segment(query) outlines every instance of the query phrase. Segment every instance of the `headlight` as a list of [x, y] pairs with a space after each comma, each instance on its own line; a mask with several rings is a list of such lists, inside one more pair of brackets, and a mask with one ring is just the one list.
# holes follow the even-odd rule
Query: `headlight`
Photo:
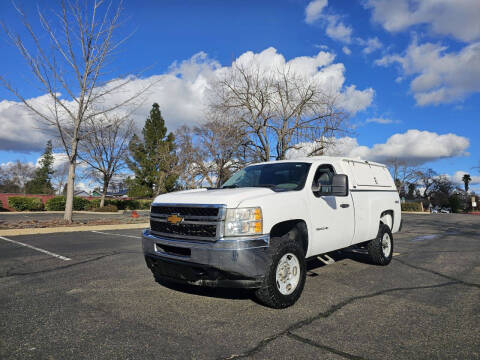
[[248, 235], [263, 234], [263, 219], [261, 209], [259, 206], [254, 208], [247, 208], [227, 209], [226, 213], [225, 224], [225, 236]]

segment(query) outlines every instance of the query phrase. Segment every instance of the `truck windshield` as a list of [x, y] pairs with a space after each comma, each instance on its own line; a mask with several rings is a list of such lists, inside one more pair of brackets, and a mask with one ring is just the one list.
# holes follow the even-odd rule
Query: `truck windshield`
[[286, 191], [299, 190], [303, 189], [311, 164], [300, 162], [286, 162], [284, 163], [275, 163], [249, 166], [236, 173], [227, 181], [223, 184], [222, 188], [259, 187], [268, 187], [275, 191]]

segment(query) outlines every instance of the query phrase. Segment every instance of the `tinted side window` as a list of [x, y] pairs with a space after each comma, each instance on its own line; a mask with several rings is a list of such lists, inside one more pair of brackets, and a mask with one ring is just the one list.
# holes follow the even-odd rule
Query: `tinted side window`
[[334, 168], [330, 165], [322, 165], [317, 168], [314, 178], [312, 186], [319, 185], [319, 191], [314, 193], [318, 198], [321, 194], [323, 195], [327, 195], [332, 192], [332, 187], [333, 177], [335, 173]]

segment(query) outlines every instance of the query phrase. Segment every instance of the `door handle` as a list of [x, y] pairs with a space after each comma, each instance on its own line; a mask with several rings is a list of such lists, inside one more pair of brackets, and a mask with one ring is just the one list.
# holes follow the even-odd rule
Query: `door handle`
[[340, 207], [343, 208], [347, 208], [351, 205], [347, 204], [341, 204]]

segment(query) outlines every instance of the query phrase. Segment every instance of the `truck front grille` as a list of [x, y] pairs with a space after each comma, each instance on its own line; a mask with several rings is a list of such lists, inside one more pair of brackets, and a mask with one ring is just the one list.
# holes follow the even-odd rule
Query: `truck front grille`
[[178, 235], [190, 237], [196, 237], [215, 238], [216, 236], [217, 225], [191, 224], [183, 224], [173, 225], [166, 222], [162, 222], [151, 220], [151, 230], [158, 233]]
[[158, 214], [167, 215], [176, 214], [182, 216], [206, 216], [210, 217], [212, 216], [217, 217], [219, 213], [219, 207], [193, 207], [187, 206], [183, 207], [179, 206], [166, 206], [154, 205], [151, 210], [152, 214]]
[[222, 205], [187, 205], [153, 204], [151, 210], [150, 224], [152, 233], [167, 237], [186, 239], [204, 240], [213, 241], [217, 239], [221, 236], [220, 231], [225, 207]]

